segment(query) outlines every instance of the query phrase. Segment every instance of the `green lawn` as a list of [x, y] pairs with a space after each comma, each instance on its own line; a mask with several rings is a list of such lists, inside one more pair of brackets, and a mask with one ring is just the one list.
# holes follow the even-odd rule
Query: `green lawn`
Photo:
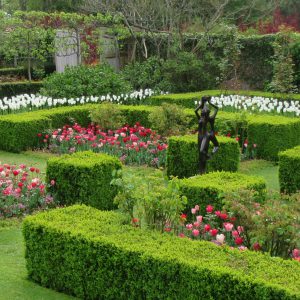
[[280, 190], [279, 183], [279, 176], [278, 178], [279, 171], [279, 167], [273, 163], [268, 161], [262, 160], [248, 160], [250, 161], [245, 161], [241, 163], [240, 168], [240, 172], [249, 175], [253, 175], [262, 176], [266, 181], [267, 187], [269, 190], [278, 191]]
[[[71, 299], [75, 298], [58, 293], [40, 286], [26, 279], [26, 272], [24, 254], [24, 248], [21, 230], [21, 225], [20, 221], [14, 220], [0, 221], [0, 275], [0, 299], [7, 300], [15, 300], [20, 299], [24, 300]], [[246, 174], [263, 176], [266, 180], [268, 189], [279, 190], [278, 177], [278, 167], [269, 162], [260, 160], [246, 161], [241, 163], [240, 172]], [[45, 174], [47, 158], [51, 157], [52, 154], [28, 151], [20, 154], [11, 153], [0, 151], [0, 163], [20, 164], [22, 163], [40, 168], [42, 173]], [[124, 167], [124, 176], [130, 176], [134, 182], [134, 177], [145, 177], [144, 183], [147, 183], [146, 176], [158, 176], [163, 178], [164, 174], [161, 170], [156, 170], [152, 168], [140, 167]]]
[[75, 298], [44, 288], [26, 279], [27, 273], [25, 265], [24, 248], [20, 222], [14, 221], [0, 221], [0, 275], [0, 299], [5, 300], [53, 300], [75, 299]]

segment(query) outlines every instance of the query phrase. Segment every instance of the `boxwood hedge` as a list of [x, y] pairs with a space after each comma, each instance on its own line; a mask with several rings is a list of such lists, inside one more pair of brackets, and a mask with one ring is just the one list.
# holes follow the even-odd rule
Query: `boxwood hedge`
[[15, 96], [21, 94], [34, 94], [38, 93], [42, 86], [42, 82], [40, 81], [34, 81], [28, 82], [30, 81], [26, 81], [22, 82], [4, 82], [0, 83], [0, 98]]
[[[199, 159], [197, 135], [188, 135], [186, 136], [176, 136], [168, 138], [167, 161], [167, 172], [168, 176], [177, 176], [180, 178], [193, 176], [199, 172]], [[207, 168], [208, 172], [213, 171], [229, 171], [234, 172], [238, 170], [240, 159], [240, 151], [238, 143], [235, 139], [226, 137], [218, 136], [218, 140], [220, 145], [219, 150], [208, 162]]]
[[97, 154], [89, 151], [85, 151], [63, 156], [50, 158], [47, 162], [46, 178], [49, 185], [53, 179], [55, 182], [55, 185], [51, 187], [54, 198], [62, 205], [70, 205], [76, 203], [84, 203], [100, 209], [107, 210], [116, 208], [113, 202], [113, 200], [117, 193], [117, 188], [110, 185], [112, 178], [112, 172], [122, 167], [121, 163], [117, 158], [104, 154]]
[[38, 141], [37, 134], [46, 130], [51, 127], [51, 123], [48, 118], [40, 115], [24, 113], [25, 114], [6, 115], [0, 117], [0, 149], [2, 150], [14, 152], [19, 152], [28, 148], [33, 148], [38, 145]]
[[282, 192], [292, 193], [300, 191], [300, 171], [299, 173], [300, 167], [300, 146], [298, 146], [293, 148], [279, 153], [279, 176], [280, 188]]
[[223, 193], [237, 191], [243, 189], [248, 189], [257, 191], [262, 201], [264, 200], [266, 189], [266, 185], [265, 180], [261, 177], [247, 175], [239, 173], [221, 172], [214, 172], [183, 179], [180, 180], [180, 187], [182, 194], [186, 196], [188, 200], [187, 208], [189, 209], [193, 207], [197, 204], [203, 207], [209, 204], [213, 205], [218, 209], [222, 208]]
[[43, 286], [67, 293], [83, 299], [217, 299], [257, 299], [261, 300], [280, 299], [300, 299], [300, 264], [295, 261], [289, 261], [250, 251], [231, 250], [227, 247], [220, 247], [210, 242], [193, 241], [157, 232], [143, 230], [124, 224], [123, 216], [115, 212], [105, 212], [89, 207], [76, 205], [71, 207], [49, 211], [26, 217], [23, 223], [23, 231], [26, 249], [26, 264], [29, 278]]
[[[246, 134], [250, 144], [257, 144], [257, 154], [259, 158], [274, 160], [278, 160], [278, 152], [296, 146], [300, 144], [300, 118], [291, 118], [280, 116], [258, 115], [248, 115], [247, 119], [248, 127]], [[34, 118], [39, 119], [45, 119], [45, 124], [41, 127], [54, 128], [58, 128], [64, 125], [75, 121], [83, 125], [87, 125], [90, 121], [89, 112], [101, 104], [87, 104], [80, 106], [62, 107], [13, 115], [0, 116], [0, 132], [5, 131], [7, 126], [14, 127], [15, 120], [21, 115], [24, 122], [32, 121]], [[132, 125], [139, 121], [142, 125], [152, 127], [147, 117], [153, 108], [149, 106], [122, 106], [120, 108], [124, 115], [127, 122]], [[216, 121], [216, 131], [234, 131], [235, 124], [237, 119], [237, 114], [230, 112], [219, 112]], [[0, 144], [0, 149], [17, 152], [37, 145], [37, 139], [32, 140], [32, 132], [24, 134], [24, 139], [29, 136], [28, 142], [24, 141], [20, 146], [12, 147], [7, 146], [10, 142], [6, 138], [1, 140], [4, 142]], [[196, 129], [197, 125], [197, 120], [195, 117], [194, 111], [186, 108], [185, 113], [192, 118], [189, 127]], [[10, 131], [14, 135], [13, 139], [17, 139], [18, 135], [18, 131]], [[1, 128], [1, 120], [5, 120], [4, 128]], [[11, 119], [11, 126], [9, 124]]]

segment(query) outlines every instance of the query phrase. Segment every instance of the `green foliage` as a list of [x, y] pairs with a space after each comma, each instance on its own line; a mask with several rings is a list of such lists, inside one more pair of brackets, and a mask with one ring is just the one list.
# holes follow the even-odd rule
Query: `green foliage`
[[212, 88], [216, 86], [214, 73], [208, 72], [209, 68], [213, 69], [214, 58], [210, 57], [207, 61], [199, 59], [196, 55], [190, 52], [180, 52], [173, 58], [165, 61], [162, 67], [163, 79], [159, 86], [160, 90], [171, 92], [192, 92]]
[[126, 122], [121, 110], [117, 105], [107, 102], [109, 103], [104, 103], [100, 105], [99, 106], [98, 108], [91, 111], [90, 117], [92, 121], [93, 122], [100, 126], [101, 129], [106, 130], [114, 130], [122, 127]]
[[233, 299], [265, 299], [296, 299], [300, 297], [299, 282], [300, 267], [298, 262], [271, 258], [270, 256], [248, 251], [231, 250], [227, 247], [220, 247], [210, 242], [200, 241], [193, 241], [125, 225], [123, 216], [115, 212], [103, 212], [90, 207], [76, 206], [55, 210], [26, 218], [23, 224], [23, 231], [26, 248], [26, 264], [29, 278], [42, 285], [74, 295], [80, 298], [99, 299], [186, 299], [222, 299], [226, 295]]
[[27, 8], [27, 10], [42, 11], [48, 11], [46, 12], [55, 11], [63, 11], [65, 12], [74, 11], [78, 10], [83, 1], [81, 0], [54, 0], [56, 1], [50, 0], [28, 0], [26, 4]]
[[241, 189], [246, 189], [253, 190], [257, 191], [259, 195], [263, 198], [265, 194], [266, 185], [264, 179], [260, 177], [245, 175], [240, 173], [220, 172], [212, 172], [204, 175], [200, 175], [184, 179], [181, 180], [181, 188], [182, 194], [186, 196], [188, 200], [188, 208], [191, 208], [198, 204], [203, 207], [205, 207], [209, 204], [214, 205], [216, 209], [221, 209], [223, 204], [224, 193], [233, 191], [237, 191]]
[[96, 154], [92, 152], [86, 151], [63, 156], [50, 158], [47, 163], [47, 168], [46, 175], [47, 181], [50, 185], [51, 180], [55, 180], [55, 184], [51, 187], [53, 195], [58, 202], [63, 205], [68, 205], [76, 203], [84, 203], [95, 207], [99, 209], [108, 210], [116, 208], [113, 201], [118, 189], [109, 185], [112, 179], [112, 172], [122, 167], [121, 163], [118, 159], [105, 154]]
[[[167, 160], [167, 172], [168, 176], [178, 176], [179, 178], [195, 176], [199, 172], [199, 153], [198, 148], [197, 135], [186, 135], [188, 136], [175, 137], [171, 137], [168, 139]], [[224, 171], [237, 172], [240, 160], [240, 150], [237, 140], [225, 137], [219, 136], [217, 138], [220, 144], [218, 152], [214, 155], [211, 158], [208, 162], [207, 170], [208, 172], [217, 171]]]
[[0, 83], [0, 98], [15, 96], [21, 94], [37, 94], [42, 87], [42, 82], [38, 81], [34, 82], [24, 81], [26, 82], [5, 82]]
[[41, 94], [48, 96], [59, 98], [73, 98], [85, 96], [99, 96], [108, 94], [117, 95], [128, 92], [132, 89], [129, 83], [125, 80], [121, 74], [117, 73], [108, 65], [103, 64], [99, 66], [85, 66], [69, 67], [62, 73], [55, 73], [46, 78], [44, 81], [43, 89], [41, 90]]
[[148, 228], [160, 230], [162, 233], [168, 224], [177, 225], [179, 224], [179, 217], [187, 202], [186, 197], [181, 195], [179, 183], [177, 178], [172, 178], [172, 180], [164, 179], [157, 176], [149, 176], [141, 178], [138, 181], [136, 177], [134, 182], [131, 177], [123, 178], [121, 177], [122, 173], [118, 172], [111, 184], [119, 188], [119, 192], [115, 199], [115, 203], [117, 203], [120, 210], [128, 215], [133, 220], [135, 220], [135, 225]]
[[177, 135], [186, 133], [187, 127], [190, 121], [184, 111], [184, 108], [175, 104], [164, 103], [160, 106], [155, 107], [149, 115], [149, 121], [152, 125], [152, 129], [154, 129], [164, 136]]
[[1, 150], [16, 152], [19, 152], [27, 149], [36, 147], [38, 144], [37, 134], [46, 130], [50, 127], [50, 120], [47, 118], [42, 116], [38, 116], [34, 114], [26, 114], [19, 114], [15, 115], [3, 116], [0, 119], [0, 146]]
[[279, 174], [280, 190], [283, 192], [292, 193], [300, 191], [300, 172], [299, 174], [300, 166], [300, 146], [295, 147], [279, 153]]
[[0, 68], [0, 76], [9, 76], [7, 75], [15, 76], [19, 76], [24, 75], [25, 71], [23, 67], [14, 67], [16, 68], [10, 67], [12, 68]]
[[289, 197], [272, 194], [267, 197], [263, 204], [257, 203], [257, 195], [250, 191], [244, 190], [240, 190], [225, 195], [224, 202], [227, 203], [226, 207], [229, 211], [233, 212], [236, 217], [238, 222], [243, 225], [244, 231], [244, 236], [248, 238], [245, 242], [248, 249], [255, 243], [259, 244], [262, 251], [267, 252], [272, 256], [280, 256], [285, 258], [289, 257], [292, 250], [300, 246], [300, 235], [299, 231], [300, 225], [300, 194]]
[[291, 53], [292, 33], [287, 31], [278, 33], [276, 38], [273, 44], [274, 49], [273, 66], [273, 77], [272, 81], [269, 86], [269, 90], [282, 93], [292, 93], [296, 91], [296, 87], [294, 84], [295, 80], [294, 75], [294, 69], [295, 65]]
[[142, 62], [134, 62], [125, 66], [122, 72], [126, 80], [128, 80], [131, 84], [135, 90], [148, 88], [155, 89], [157, 88], [162, 79], [162, 66], [164, 61], [156, 56], [153, 56]]

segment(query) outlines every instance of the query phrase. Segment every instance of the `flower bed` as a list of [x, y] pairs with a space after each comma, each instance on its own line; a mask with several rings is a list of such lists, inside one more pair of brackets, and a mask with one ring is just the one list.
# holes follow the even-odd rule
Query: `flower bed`
[[68, 106], [81, 105], [91, 103], [100, 103], [105, 101], [114, 103], [119, 104], [139, 104], [144, 99], [152, 96], [156, 94], [153, 90], [149, 89], [135, 91], [129, 94], [113, 95], [108, 94], [101, 96], [92, 96], [76, 98], [72, 98], [68, 99], [66, 98], [58, 99], [46, 96], [36, 95], [30, 94], [32, 95], [25, 94], [14, 96], [10, 98], [5, 97], [1, 100], [0, 98], [0, 114], [8, 114], [17, 112], [21, 112], [34, 110], [51, 108], [63, 106]]
[[22, 164], [20, 166], [5, 164], [0, 165], [0, 218], [13, 217], [28, 214], [35, 210], [41, 210], [56, 206], [52, 197], [46, 193], [46, 184], [40, 179], [40, 169], [33, 167], [28, 167]]
[[61, 129], [55, 130], [49, 134], [38, 134], [40, 141], [42, 147], [46, 147], [56, 153], [64, 154], [88, 150], [98, 153], [105, 153], [119, 157], [121, 161], [127, 164], [147, 165], [159, 167], [165, 165], [167, 144], [163, 143], [160, 136], [156, 134], [156, 132], [142, 126], [137, 122], [133, 127], [125, 126], [117, 130], [104, 132], [100, 130], [99, 126], [91, 125], [85, 128], [77, 124], [72, 126], [66, 125]]

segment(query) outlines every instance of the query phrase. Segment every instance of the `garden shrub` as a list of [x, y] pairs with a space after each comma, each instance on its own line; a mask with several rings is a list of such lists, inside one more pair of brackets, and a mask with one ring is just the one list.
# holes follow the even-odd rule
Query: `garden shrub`
[[9, 115], [0, 117], [0, 149], [6, 151], [16, 152], [20, 152], [29, 148], [33, 148], [38, 145], [38, 141], [37, 134], [46, 130], [51, 127], [51, 122], [47, 117], [39, 115], [34, 114], [22, 113], [24, 114]]
[[121, 162], [117, 158], [104, 154], [98, 154], [88, 151], [83, 152], [79, 152], [69, 155], [63, 155], [59, 157], [50, 158], [47, 162], [46, 178], [49, 184], [53, 179], [56, 183], [52, 188], [54, 198], [62, 205], [70, 205], [76, 203], [84, 203], [95, 207], [99, 209], [107, 210], [116, 208], [114, 207], [113, 200], [117, 193], [117, 188], [110, 185], [112, 178], [112, 172], [122, 167]]
[[250, 145], [255, 144], [257, 145], [256, 152], [258, 158], [277, 161], [278, 159], [278, 153], [283, 150], [291, 148], [300, 144], [300, 118], [291, 118], [279, 116], [257, 115], [253, 115], [248, 117], [248, 125], [247, 132], [249, 143]]
[[0, 98], [15, 96], [21, 94], [34, 94], [38, 93], [41, 88], [42, 88], [43, 84], [41, 81], [34, 81], [28, 82], [30, 81], [25, 81], [23, 82], [8, 82], [0, 83]]
[[26, 264], [29, 278], [43, 286], [73, 295], [83, 299], [223, 299], [225, 294], [230, 299], [257, 299], [261, 300], [274, 299], [300, 299], [299, 281], [300, 277], [300, 264], [296, 261], [287, 261], [250, 251], [231, 250], [227, 247], [220, 247], [210, 242], [202, 241], [194, 241], [152, 231], [142, 230], [129, 225], [124, 225], [124, 219], [121, 214], [114, 212], [103, 212], [90, 207], [76, 205], [71, 207], [58, 209], [28, 217], [23, 221], [23, 234], [25, 239], [26, 255]]
[[92, 122], [95, 123], [100, 126], [101, 129], [108, 130], [114, 130], [119, 128], [123, 126], [126, 122], [121, 110], [120, 107], [114, 104], [110, 103], [103, 103], [102, 105], [97, 108], [92, 110], [90, 116]]
[[177, 135], [186, 133], [187, 129], [187, 125], [189, 124], [189, 119], [185, 112], [183, 107], [175, 104], [164, 103], [160, 106], [154, 107], [152, 111], [149, 115], [149, 121], [151, 124], [152, 129], [154, 129], [164, 136]]
[[182, 194], [186, 196], [188, 200], [187, 208], [191, 208], [197, 205], [205, 206], [209, 204], [213, 204], [217, 209], [221, 209], [222, 207], [224, 195], [226, 193], [236, 191], [242, 189], [256, 190], [263, 200], [264, 198], [266, 187], [265, 180], [261, 177], [245, 175], [240, 173], [235, 173], [227, 172], [221, 171], [223, 172], [213, 172], [184, 179], [181, 180], [181, 188]]
[[300, 171], [299, 173], [300, 167], [300, 146], [298, 146], [279, 153], [279, 176], [280, 190], [283, 192], [292, 193], [300, 191]]
[[85, 96], [97, 96], [109, 94], [118, 95], [131, 91], [132, 87], [123, 77], [120, 73], [116, 73], [110, 66], [103, 64], [99, 66], [80, 66], [67, 68], [63, 73], [54, 73], [44, 80], [43, 89], [41, 90], [41, 94], [48, 96], [59, 98], [73, 98]]
[[[197, 135], [187, 135], [185, 136], [171, 137], [168, 139], [167, 160], [167, 172], [168, 176], [178, 176], [179, 178], [195, 176], [199, 171], [199, 161], [198, 140]], [[217, 138], [220, 144], [218, 152], [208, 161], [207, 170], [208, 172], [215, 171], [228, 171], [235, 172], [238, 170], [240, 159], [240, 151], [238, 143], [235, 139], [219, 136]]]

